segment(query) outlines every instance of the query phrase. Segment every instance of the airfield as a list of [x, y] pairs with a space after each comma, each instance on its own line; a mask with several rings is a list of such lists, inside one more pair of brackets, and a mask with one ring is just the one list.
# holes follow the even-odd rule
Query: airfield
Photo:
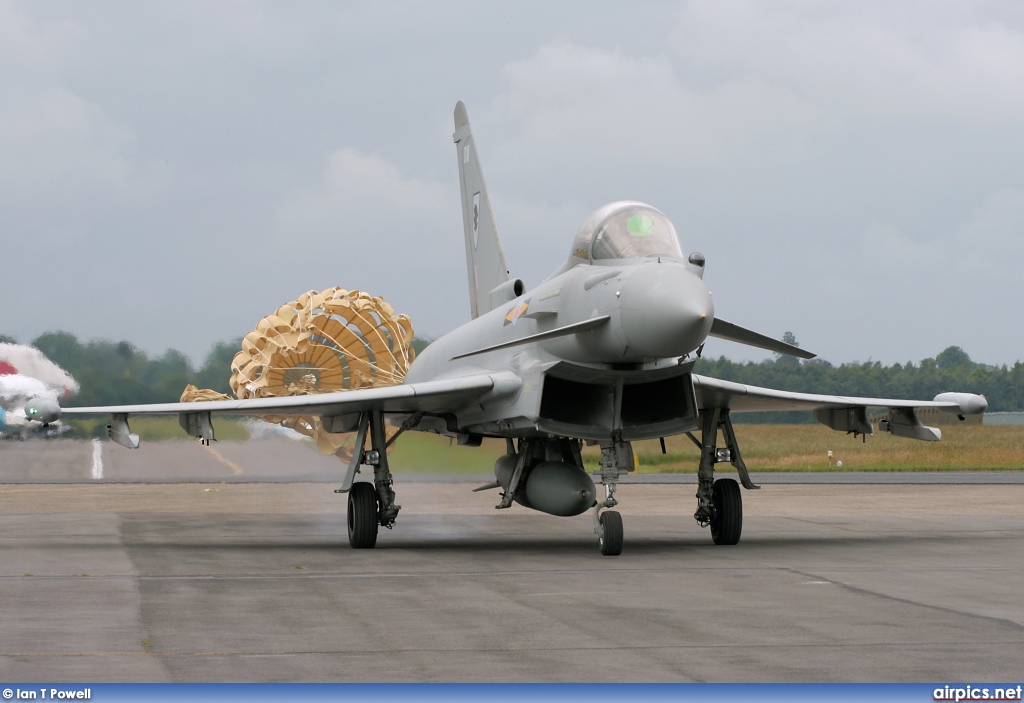
[[200, 444], [188, 442], [150, 442], [137, 451], [86, 442], [0, 442], [0, 672], [7, 681], [1006, 681], [1019, 679], [1024, 649], [1024, 601], [1019, 594], [1024, 562], [1024, 472], [754, 475], [764, 488], [744, 493], [745, 525], [739, 546], [717, 548], [694, 521], [693, 476], [635, 477], [618, 491], [627, 537], [621, 557], [599, 555], [590, 517], [558, 518], [522, 509], [495, 511], [496, 492], [471, 493], [487, 476], [397, 473], [396, 484], [402, 511], [394, 531], [382, 530], [377, 549], [358, 551], [347, 546], [344, 496], [332, 492], [340, 480], [341, 462], [288, 439]]

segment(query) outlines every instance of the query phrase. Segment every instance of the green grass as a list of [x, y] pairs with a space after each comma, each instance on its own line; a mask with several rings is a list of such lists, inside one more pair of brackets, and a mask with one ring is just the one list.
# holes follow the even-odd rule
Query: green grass
[[[736, 425], [736, 431], [744, 459], [751, 471], [830, 471], [827, 451], [833, 451], [833, 471], [992, 470], [1024, 468], [1024, 427], [992, 426], [942, 426], [943, 441], [926, 442], [897, 438], [881, 432], [863, 441], [818, 425]], [[407, 433], [398, 440], [390, 458], [393, 469], [400, 471], [490, 473], [495, 460], [505, 452], [504, 440], [486, 440], [480, 448], [459, 447], [445, 438], [418, 433]], [[686, 436], [666, 438], [668, 454], [662, 454], [658, 440], [633, 443], [640, 473], [696, 473], [700, 452]], [[598, 469], [600, 449], [586, 446], [583, 453], [588, 470]], [[843, 461], [842, 469], [834, 466], [835, 461]]]
[[389, 462], [393, 471], [431, 473], [478, 473], [491, 474], [496, 460], [505, 453], [506, 444], [504, 440], [486, 439], [480, 447], [459, 446], [448, 438], [426, 433], [409, 432], [404, 434], [396, 441], [393, 452], [389, 456]]
[[[746, 464], [753, 471], [829, 471], [828, 450], [833, 452], [833, 470], [870, 471], [955, 470], [977, 469], [982, 470], [1024, 469], [1024, 427], [967, 425], [941, 427], [943, 438], [940, 442], [925, 442], [894, 437], [888, 433], [879, 432], [863, 441], [819, 425], [736, 425], [737, 438]], [[662, 454], [657, 440], [634, 443], [634, 449], [639, 458], [638, 471], [645, 473], [678, 472], [695, 472], [700, 452], [686, 436], [666, 438], [668, 453]], [[587, 452], [595, 462], [598, 454], [591, 448]], [[835, 461], [843, 461], [841, 470], [834, 466]]]
[[[1024, 427], [1004, 426], [944, 426], [942, 442], [924, 442], [897, 438], [881, 432], [862, 441], [819, 425], [736, 425], [736, 432], [745, 461], [752, 471], [829, 471], [827, 452], [832, 451], [834, 471], [990, 470], [1024, 469]], [[402, 472], [491, 473], [495, 460], [505, 452], [505, 440], [485, 440], [481, 447], [459, 446], [447, 438], [425, 433], [409, 432], [400, 437], [389, 457], [393, 470]], [[699, 451], [685, 435], [666, 438], [668, 454], [662, 454], [658, 440], [634, 442], [638, 473], [694, 473], [698, 467]], [[132, 429], [145, 441], [188, 440], [175, 417], [137, 417], [131, 419]], [[221, 440], [245, 440], [250, 436], [246, 426], [233, 418], [218, 418], [214, 421], [217, 438]], [[78, 437], [99, 436], [108, 420], [91, 418], [87, 420], [72, 419]], [[586, 467], [592, 471], [598, 467], [600, 449], [586, 446], [583, 453]], [[834, 466], [835, 461], [843, 461], [841, 470]]]

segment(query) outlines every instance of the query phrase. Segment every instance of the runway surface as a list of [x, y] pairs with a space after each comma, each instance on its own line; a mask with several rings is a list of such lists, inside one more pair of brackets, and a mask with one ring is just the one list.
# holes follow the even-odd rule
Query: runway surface
[[[127, 450], [108, 441], [0, 441], [0, 483], [146, 483], [210, 482], [223, 483], [273, 482], [277, 483], [308, 482], [340, 483], [345, 466], [335, 457], [322, 455], [310, 443], [280, 438], [217, 442], [207, 447], [192, 441], [145, 442], [140, 450]], [[752, 477], [757, 484], [962, 484], [1024, 485], [1024, 470], [1019, 471], [809, 472], [753, 472]], [[475, 482], [479, 485], [493, 481], [493, 473], [406, 473], [399, 464], [392, 468], [402, 482]], [[696, 473], [684, 474], [635, 474], [623, 477], [623, 483], [673, 483], [696, 484]]]
[[[0, 680], [34, 681], [1014, 681], [1024, 657], [1024, 600], [1019, 596], [1024, 559], [1024, 485], [773, 485], [744, 493], [744, 535], [739, 546], [717, 548], [693, 520], [693, 485], [628, 483], [619, 489], [627, 540], [621, 557], [600, 557], [589, 516], [557, 518], [522, 509], [494, 510], [497, 493], [471, 493], [469, 483], [405, 482], [397, 486], [403, 509], [395, 531], [382, 531], [377, 550], [351, 551], [345, 535], [344, 498], [314, 477], [320, 469], [299, 459], [289, 466], [290, 483], [253, 482], [275, 450], [253, 445], [251, 466], [240, 453], [223, 454], [250, 482], [222, 482], [236, 470], [220, 461], [199, 465], [189, 443], [167, 443], [150, 470], [157, 473], [178, 465], [181, 477], [221, 465], [205, 482], [150, 483], [72, 476], [66, 456], [19, 466], [14, 452], [0, 451]], [[47, 483], [64, 468], [66, 483]]]

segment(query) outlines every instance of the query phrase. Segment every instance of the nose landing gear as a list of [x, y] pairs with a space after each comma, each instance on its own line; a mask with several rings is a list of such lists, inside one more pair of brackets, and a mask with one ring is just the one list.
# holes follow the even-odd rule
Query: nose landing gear
[[623, 525], [620, 513], [612, 510], [607, 510], [599, 514], [596, 530], [598, 536], [599, 546], [602, 555], [611, 556], [616, 556], [621, 554], [623, 543]]
[[601, 472], [601, 483], [605, 486], [606, 499], [594, 506], [594, 531], [597, 536], [601, 555], [616, 556], [621, 554], [624, 536], [621, 514], [611, 509], [618, 504], [615, 494], [620, 474], [632, 471], [635, 465], [631, 443], [618, 440], [602, 445]]

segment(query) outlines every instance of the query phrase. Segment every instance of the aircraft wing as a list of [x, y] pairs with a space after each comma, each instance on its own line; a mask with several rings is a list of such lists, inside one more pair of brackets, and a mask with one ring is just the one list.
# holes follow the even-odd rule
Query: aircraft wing
[[517, 393], [522, 383], [517, 376], [508, 371], [485, 374], [476, 374], [426, 382], [329, 393], [284, 397], [272, 397], [252, 399], [63, 408], [63, 415], [84, 415], [109, 414], [116, 417], [136, 414], [157, 415], [176, 414], [195, 417], [203, 414], [254, 415], [312, 415], [324, 418], [353, 415], [367, 411], [380, 411], [394, 413], [412, 413], [417, 412], [440, 413], [458, 410], [470, 402]]
[[942, 393], [930, 401], [813, 394], [771, 389], [694, 375], [694, 385], [698, 407], [728, 409], [733, 412], [808, 410], [813, 411], [817, 420], [833, 429], [873, 435], [873, 429], [866, 416], [867, 408], [884, 408], [889, 410], [889, 428], [895, 435], [924, 440], [938, 440], [941, 436], [939, 429], [922, 426], [914, 411], [923, 408], [932, 408], [959, 415], [980, 414], [988, 407], [984, 396], [966, 393]]

